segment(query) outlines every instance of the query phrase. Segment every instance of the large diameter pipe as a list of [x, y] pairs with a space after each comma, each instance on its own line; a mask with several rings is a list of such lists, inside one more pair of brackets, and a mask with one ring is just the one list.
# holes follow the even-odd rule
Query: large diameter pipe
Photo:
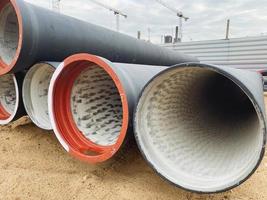
[[226, 191], [239, 185], [249, 178], [255, 171], [259, 165], [264, 155], [266, 132], [265, 112], [262, 88], [262, 77], [256, 72], [202, 64], [189, 63], [166, 69], [151, 79], [143, 89], [134, 113], [134, 132], [140, 150], [147, 161], [158, 174], [177, 186], [192, 191], [202, 193], [210, 193]]
[[26, 114], [23, 104], [21, 90], [22, 92], [22, 85], [24, 77], [24, 73], [17, 73], [15, 74], [8, 74], [1, 76], [0, 77], [0, 125], [6, 125], [9, 123], [18, 119]]
[[66, 57], [76, 53], [89, 53], [103, 57], [113, 62], [164, 65], [169, 66], [178, 63], [193, 61], [197, 61], [196, 58], [179, 53], [144, 41], [138, 40], [129, 36], [100, 27], [71, 17], [67, 16], [33, 5], [22, 0], [1, 0], [0, 5], [0, 74], [20, 71], [33, 65], [37, 62], [46, 60], [51, 61], [63, 61]]
[[165, 68], [160, 66], [150, 66], [113, 63], [103, 58], [87, 54], [77, 54], [66, 59], [56, 70], [53, 75], [50, 83], [48, 97], [49, 114], [53, 129], [58, 139], [67, 152], [77, 158], [90, 163], [97, 163], [105, 161], [112, 157], [131, 136], [133, 137], [132, 130], [132, 113], [140, 91], [146, 83], [152, 77]]
[[53, 130], [51, 125], [50, 120], [48, 113], [48, 90], [51, 78], [55, 70], [59, 65], [61, 63], [51, 62], [39, 62], [30, 68], [26, 74], [23, 84], [23, 88], [22, 93], [24, 106], [27, 113], [30, 118], [34, 124], [43, 129], [48, 130]]

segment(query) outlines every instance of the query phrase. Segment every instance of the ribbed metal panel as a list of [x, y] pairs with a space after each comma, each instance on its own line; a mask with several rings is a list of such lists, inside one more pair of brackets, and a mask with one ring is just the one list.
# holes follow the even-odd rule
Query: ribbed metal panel
[[201, 62], [210, 64], [230, 66], [238, 68], [267, 69], [267, 36], [262, 36], [258, 37], [250, 37], [238, 38], [226, 40], [213, 40], [207, 41], [187, 42], [172, 44], [164, 45], [165, 47], [179, 51], [199, 58]]

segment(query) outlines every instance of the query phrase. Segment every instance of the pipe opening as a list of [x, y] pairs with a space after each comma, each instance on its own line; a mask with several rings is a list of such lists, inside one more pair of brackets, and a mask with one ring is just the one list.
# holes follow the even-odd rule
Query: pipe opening
[[55, 70], [54, 67], [47, 63], [39, 63], [31, 67], [31, 68], [27, 73], [24, 80], [23, 87], [23, 99], [26, 111], [29, 116], [34, 123], [39, 127], [47, 130], [51, 130], [52, 129], [48, 112], [48, 90], [50, 81]]
[[115, 144], [118, 138], [122, 125], [122, 105], [119, 92], [115, 84], [112, 79], [106, 71], [100, 67], [96, 65], [94, 65], [82, 71], [75, 81], [72, 89], [71, 96], [71, 109], [74, 120], [79, 130], [83, 133], [86, 138], [96, 144], [104, 146], [113, 145]]
[[175, 184], [186, 189], [201, 192], [212, 192], [221, 191], [237, 185], [250, 175], [259, 162], [263, 144], [263, 127], [253, 104], [247, 95], [238, 85], [228, 78], [212, 69], [196, 67], [189, 67], [185, 68], [177, 68], [161, 74], [151, 81], [150, 83], [144, 90], [138, 104], [135, 117], [136, 123], [135, 131], [139, 145], [146, 158], [156, 170], [164, 177]]
[[18, 94], [19, 96], [18, 91], [17, 84], [15, 76], [11, 74], [7, 74], [0, 77], [0, 86], [1, 84], [0, 91], [0, 124], [3, 125], [8, 124], [14, 117], [17, 111], [18, 107], [18, 98], [19, 100]]
[[10, 65], [15, 58], [19, 43], [19, 24], [17, 15], [15, 10], [12, 4], [10, 3], [5, 3], [5, 5], [1, 8], [0, 6], [0, 54], [0, 58], [3, 63], [7, 65]]
[[119, 149], [125, 137], [128, 124], [128, 110], [127, 102], [124, 102], [121, 97], [124, 93], [121, 84], [113, 71], [109, 65], [103, 62], [100, 58], [92, 56], [85, 56], [83, 60], [79, 56], [73, 56], [68, 59], [74, 59], [64, 66], [57, 70], [55, 75], [52, 79], [53, 97], [53, 107], [52, 124], [54, 129], [60, 136], [59, 140], [63, 139], [74, 155], [88, 162], [101, 162], [106, 160], [113, 156]]

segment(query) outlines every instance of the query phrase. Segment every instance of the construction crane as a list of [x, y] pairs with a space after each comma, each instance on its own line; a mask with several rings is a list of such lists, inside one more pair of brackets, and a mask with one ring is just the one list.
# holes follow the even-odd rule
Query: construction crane
[[62, 0], [50, 0], [51, 9], [57, 12], [60, 12], [60, 1]]
[[125, 18], [127, 18], [127, 15], [116, 9], [104, 4], [94, 0], [89, 0], [92, 2], [109, 10], [110, 11], [112, 11], [116, 17], [116, 29], [119, 33], [120, 27], [120, 18], [118, 17], [123, 16]]
[[176, 14], [179, 18], [179, 26], [180, 30], [179, 33], [179, 37], [182, 41], [183, 33], [183, 18], [186, 22], [189, 18], [184, 16], [182, 12], [172, 7], [161, 0], [155, 0], [159, 3], [166, 8], [176, 13]]

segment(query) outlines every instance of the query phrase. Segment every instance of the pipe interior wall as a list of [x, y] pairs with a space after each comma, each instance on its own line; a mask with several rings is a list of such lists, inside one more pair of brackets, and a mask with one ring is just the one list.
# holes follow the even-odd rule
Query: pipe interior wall
[[0, 27], [2, 27], [0, 30], [0, 52], [1, 58], [5, 63], [10, 64], [15, 56], [16, 51], [18, 44], [19, 34], [18, 25], [18, 21], [16, 15], [16, 13], [11, 4], [8, 4], [3, 7], [1, 12], [0, 15]]
[[34, 65], [27, 73], [24, 80], [23, 84], [23, 88], [22, 92], [24, 105], [27, 113], [33, 122], [35, 124], [39, 127], [46, 130], [52, 130], [50, 119], [48, 113], [48, 90], [51, 79], [56, 67], [60, 64], [59, 63], [47, 62], [41, 62]]

